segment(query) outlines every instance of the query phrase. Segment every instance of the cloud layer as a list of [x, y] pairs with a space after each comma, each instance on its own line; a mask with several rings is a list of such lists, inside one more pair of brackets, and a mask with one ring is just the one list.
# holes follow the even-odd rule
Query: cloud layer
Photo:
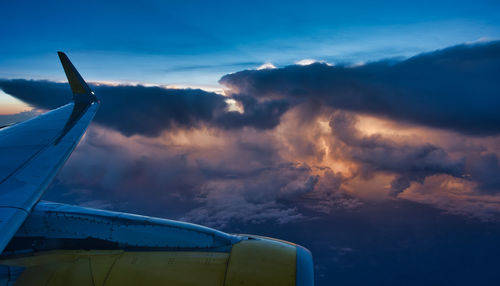
[[428, 126], [453, 130], [472, 135], [494, 135], [500, 133], [500, 47], [500, 42], [490, 42], [485, 44], [462, 45], [420, 55], [404, 60], [387, 60], [356, 66], [341, 65], [333, 66], [322, 63], [316, 63], [308, 65], [293, 65], [278, 69], [247, 70], [223, 76], [220, 82], [238, 92], [251, 95], [258, 98], [285, 98], [291, 102], [301, 102], [305, 100], [317, 100], [334, 108], [386, 117], [395, 120], [400, 120]]
[[[260, 129], [272, 128], [278, 124], [281, 116], [287, 109], [287, 103], [279, 100], [262, 102], [258, 102], [252, 97], [239, 96], [235, 97], [245, 109], [245, 113], [228, 110], [227, 98], [219, 94], [197, 89], [175, 89], [159, 87], [149, 87], [138, 85], [93, 85], [92, 88], [101, 100], [101, 107], [95, 121], [103, 125], [115, 129], [128, 136], [136, 134], [151, 136], [158, 136], [164, 130], [179, 128], [194, 128], [203, 125], [211, 125], [226, 129], [240, 128], [248, 126]], [[63, 105], [71, 100], [71, 91], [66, 83], [59, 83], [41, 80], [33, 80], [16, 79], [12, 80], [0, 80], [0, 87], [4, 92], [38, 108], [45, 109], [51, 109]]]
[[[478, 45], [462, 45], [398, 61], [384, 61], [358, 66], [331, 66], [324, 64], [298, 65], [270, 70], [249, 70], [227, 75], [220, 80], [230, 88], [225, 96], [197, 89], [170, 89], [161, 87], [93, 85], [102, 102], [102, 107], [86, 136], [48, 192], [46, 198], [56, 200], [171, 217], [223, 228], [237, 221], [253, 224], [272, 222], [280, 224], [314, 219], [341, 209], [361, 209], [370, 203], [402, 198], [434, 206], [447, 212], [488, 220], [500, 219], [500, 150], [499, 81], [493, 80], [500, 75], [500, 42]], [[68, 102], [70, 91], [66, 84], [43, 81], [17, 80], [0, 80], [0, 86], [5, 92], [41, 109], [48, 109]], [[229, 100], [235, 101], [242, 111], [231, 111]]]

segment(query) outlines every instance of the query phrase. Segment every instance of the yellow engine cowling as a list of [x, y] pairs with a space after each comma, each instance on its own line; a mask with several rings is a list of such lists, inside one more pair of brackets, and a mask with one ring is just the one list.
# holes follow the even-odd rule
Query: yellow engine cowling
[[98, 286], [131, 285], [215, 285], [219, 286], [266, 285], [313, 285], [313, 268], [311, 254], [306, 249], [290, 243], [259, 237], [251, 237], [234, 244], [230, 252], [156, 251], [90, 250], [61, 250], [40, 252], [29, 256], [4, 258], [0, 261], [2, 265], [20, 266], [26, 268], [16, 281], [15, 285], [94, 285]]

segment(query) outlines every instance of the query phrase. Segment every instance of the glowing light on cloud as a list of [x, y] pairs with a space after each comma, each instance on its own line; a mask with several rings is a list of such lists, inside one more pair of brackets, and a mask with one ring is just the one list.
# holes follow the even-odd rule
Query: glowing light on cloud
[[235, 100], [231, 98], [227, 99], [224, 101], [226, 102], [228, 107], [227, 106], [227, 111], [231, 112], [234, 111], [241, 113], [244, 113], [244, 109], [242, 105], [238, 102]]
[[358, 61], [360, 62], [357, 62], [349, 66], [350, 67], [358, 67], [366, 65], [366, 62], [362, 61]]
[[192, 85], [176, 84], [173, 84], [169, 85], [159, 85], [162, 87], [172, 89], [200, 89], [209, 92], [213, 92], [218, 94], [225, 95], [224, 90], [224, 88], [219, 85]]
[[275, 69], [277, 67], [273, 65], [274, 64], [267, 62], [269, 63], [265, 63], [258, 67], [257, 70], [271, 69]]
[[224, 88], [219, 85], [202, 85], [180, 84], [170, 84], [166, 85], [147, 82], [131, 81], [92, 81], [91, 84], [98, 86], [118, 86], [122, 85], [133, 86], [139, 86], [137, 85], [148, 87], [158, 87], [170, 89], [200, 89], [209, 92], [213, 92], [219, 94], [224, 95]]
[[304, 65], [302, 66], [309, 65], [310, 65], [319, 61], [312, 59], [304, 59], [296, 62], [294, 63], [298, 65]]
[[472, 41], [466, 41], [465, 44], [468, 45], [472, 45], [480, 43], [484, 43], [489, 42], [494, 40], [488, 37], [481, 37], [477, 39]]
[[310, 59], [306, 58], [296, 62], [294, 63], [297, 65], [305, 66], [310, 65], [316, 63], [320, 63], [325, 64], [329, 66], [333, 66], [334, 65], [325, 61], [321, 60]]

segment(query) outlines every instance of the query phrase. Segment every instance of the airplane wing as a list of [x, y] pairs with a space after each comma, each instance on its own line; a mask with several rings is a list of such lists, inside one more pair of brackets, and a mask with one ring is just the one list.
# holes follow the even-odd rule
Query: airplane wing
[[235, 235], [209, 228], [184, 222], [40, 201], [40, 197], [78, 143], [96, 112], [100, 103], [65, 55], [60, 51], [59, 55], [73, 93], [73, 102], [30, 120], [0, 129], [0, 285], [46, 285], [50, 286], [69, 285], [109, 286], [140, 285], [211, 285], [226, 286], [249, 285], [278, 285], [301, 286], [315, 285], [312, 255], [307, 249], [295, 244], [270, 238], [248, 235]]
[[25, 220], [33, 207], [38, 201], [47, 187], [76, 146], [89, 125], [97, 110], [99, 102], [93, 93], [64, 53], [58, 52], [59, 56], [73, 93], [73, 101], [65, 105], [27, 121], [0, 129], [0, 252], [1, 253]]

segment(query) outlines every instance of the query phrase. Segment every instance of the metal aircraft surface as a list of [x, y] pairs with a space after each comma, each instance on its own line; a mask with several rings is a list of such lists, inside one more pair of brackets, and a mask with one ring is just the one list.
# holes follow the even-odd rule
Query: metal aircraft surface
[[235, 235], [189, 223], [42, 201], [40, 197], [76, 146], [96, 113], [100, 102], [64, 53], [58, 52], [59, 56], [73, 93], [73, 101], [30, 120], [0, 129], [0, 285], [221, 285], [314, 285], [312, 256], [308, 250], [296, 244], [274, 239], [250, 235]]

